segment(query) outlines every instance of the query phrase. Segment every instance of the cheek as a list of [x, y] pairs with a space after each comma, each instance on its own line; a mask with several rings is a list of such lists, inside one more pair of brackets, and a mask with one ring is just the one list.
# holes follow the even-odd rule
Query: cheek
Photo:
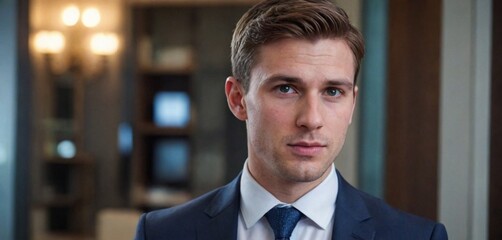
[[264, 102], [258, 106], [254, 105], [249, 109], [251, 114], [250, 115], [250, 121], [260, 125], [263, 127], [267, 127], [276, 125], [280, 125], [283, 127], [290, 117], [288, 116], [293, 112], [287, 111], [285, 107], [279, 103], [275, 103], [271, 101], [267, 101], [269, 102]]
[[268, 146], [272, 146], [275, 142], [280, 142], [283, 137], [289, 133], [291, 133], [290, 127], [291, 123], [287, 120], [290, 119], [291, 110], [290, 112], [282, 110], [279, 106], [267, 106], [261, 105], [260, 108], [251, 108], [250, 114], [248, 114], [248, 134], [251, 141], [255, 142], [260, 142], [263, 147]]
[[339, 116], [338, 119], [339, 124], [349, 125], [351, 121], [352, 113], [351, 109], [345, 109], [345, 110], [338, 113], [337, 115]]
[[329, 126], [329, 127], [334, 133], [339, 132], [342, 130], [345, 132], [351, 123], [352, 110], [348, 108], [342, 108], [344, 109], [340, 109], [333, 111], [328, 111], [328, 113], [325, 118], [325, 125]]
[[331, 111], [329, 111], [330, 117], [332, 119], [337, 119], [338, 122], [349, 122], [352, 116], [353, 109], [353, 105], [347, 101], [333, 106], [331, 106]]
[[262, 121], [264, 121], [264, 124], [268, 126], [269, 130], [277, 132], [283, 129], [287, 129], [294, 123], [293, 118], [294, 111], [290, 109], [289, 110], [283, 106], [278, 104], [274, 106], [269, 106], [263, 109], [262, 116]]

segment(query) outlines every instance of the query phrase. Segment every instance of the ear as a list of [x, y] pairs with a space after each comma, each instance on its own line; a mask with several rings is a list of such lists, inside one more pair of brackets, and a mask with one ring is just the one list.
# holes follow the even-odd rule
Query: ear
[[350, 116], [349, 123], [350, 124], [352, 123], [352, 119], [354, 114], [357, 100], [358, 92], [358, 88], [359, 87], [355, 86], [353, 92], [353, 101], [352, 112]]
[[247, 112], [244, 99], [245, 94], [242, 86], [240, 82], [235, 78], [231, 76], [226, 79], [225, 86], [225, 91], [229, 108], [236, 118], [243, 121], [247, 120]]

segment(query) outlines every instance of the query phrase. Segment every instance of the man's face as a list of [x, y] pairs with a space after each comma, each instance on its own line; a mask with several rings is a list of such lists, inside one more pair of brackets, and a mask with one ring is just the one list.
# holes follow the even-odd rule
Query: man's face
[[257, 65], [252, 69], [249, 89], [240, 100], [242, 106], [241, 115], [235, 115], [242, 120], [246, 120], [248, 139], [248, 165], [251, 173], [259, 182], [268, 181], [291, 183], [320, 181], [327, 176], [328, 170], [340, 151], [345, 140], [347, 128], [351, 122], [357, 90], [353, 83], [355, 71], [354, 58], [350, 49], [343, 40], [323, 39], [314, 42], [305, 40], [285, 39], [261, 47], [257, 57]]

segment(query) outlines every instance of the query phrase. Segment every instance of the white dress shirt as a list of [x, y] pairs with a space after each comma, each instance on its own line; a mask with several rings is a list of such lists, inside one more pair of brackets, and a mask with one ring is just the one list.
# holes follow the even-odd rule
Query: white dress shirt
[[328, 177], [316, 187], [292, 204], [288, 204], [281, 202], [259, 184], [256, 181], [251, 175], [248, 169], [246, 160], [242, 173], [240, 185], [241, 203], [238, 222], [238, 240], [274, 240], [274, 235], [272, 229], [264, 216], [270, 209], [277, 205], [290, 205], [302, 212], [304, 216], [298, 223], [292, 233], [290, 240], [302, 240], [306, 239], [327, 240], [331, 239], [334, 219], [335, 203], [338, 191], [338, 180], [334, 170], [335, 168], [333, 163]]

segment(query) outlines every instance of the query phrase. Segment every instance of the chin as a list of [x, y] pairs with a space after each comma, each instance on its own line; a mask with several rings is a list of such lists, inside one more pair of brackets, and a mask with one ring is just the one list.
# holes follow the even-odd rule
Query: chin
[[323, 177], [328, 170], [330, 165], [328, 165], [328, 167], [323, 169], [321, 168], [308, 168], [306, 169], [302, 167], [297, 167], [288, 172], [284, 174], [283, 175], [290, 180], [296, 182], [313, 182], [318, 180]]
[[321, 174], [317, 174], [319, 175], [302, 175], [300, 176], [296, 175], [292, 176], [288, 176], [288, 179], [293, 182], [302, 183], [306, 183], [313, 182], [319, 180], [323, 175]]

